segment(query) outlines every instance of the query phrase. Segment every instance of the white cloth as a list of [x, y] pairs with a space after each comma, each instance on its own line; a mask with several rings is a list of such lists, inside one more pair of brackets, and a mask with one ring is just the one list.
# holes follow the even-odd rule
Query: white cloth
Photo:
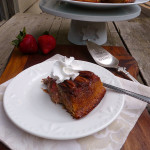
[[[146, 103], [136, 99], [129, 96], [125, 96], [125, 103], [123, 108], [120, 114], [115, 121], [103, 130], [96, 133], [87, 137], [81, 138], [80, 139], [63, 141], [51, 140], [43, 139], [29, 134], [16, 127], [7, 117], [4, 111], [3, 106], [3, 95], [4, 93], [6, 88], [11, 81], [11, 79], [0, 86], [0, 140], [13, 150], [28, 150], [26, 149], [33, 150], [78, 150], [118, 150], [121, 148], [130, 132], [134, 126], [138, 119], [141, 114], [145, 108], [147, 104]], [[124, 89], [127, 89], [137, 93], [145, 95], [150, 97], [150, 88], [140, 84], [129, 81], [124, 79], [118, 78], [122, 84]], [[55, 56], [49, 59], [50, 60], [58, 59], [62, 56], [60, 55], [55, 55]]]

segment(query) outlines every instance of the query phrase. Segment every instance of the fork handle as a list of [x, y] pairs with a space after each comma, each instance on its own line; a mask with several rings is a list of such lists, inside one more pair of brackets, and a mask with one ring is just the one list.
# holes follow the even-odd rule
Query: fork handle
[[133, 81], [137, 83], [139, 83], [126, 69], [126, 67], [119, 67], [117, 68], [118, 72], [122, 72]]
[[121, 88], [114, 86], [109, 84], [103, 83], [104, 86], [108, 88], [112, 89], [118, 92], [128, 95], [143, 101], [149, 103], [150, 105], [150, 97], [144, 96], [140, 94], [135, 93]]

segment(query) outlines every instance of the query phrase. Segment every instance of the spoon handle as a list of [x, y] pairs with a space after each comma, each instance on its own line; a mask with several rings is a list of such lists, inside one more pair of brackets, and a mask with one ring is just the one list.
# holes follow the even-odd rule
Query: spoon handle
[[104, 86], [108, 88], [112, 89], [120, 93], [122, 93], [133, 97], [148, 103], [150, 104], [150, 97], [144, 96], [130, 91], [117, 87], [109, 84], [103, 83]]
[[117, 68], [118, 72], [122, 72], [133, 81], [139, 83], [126, 69], [125, 67], [119, 67]]

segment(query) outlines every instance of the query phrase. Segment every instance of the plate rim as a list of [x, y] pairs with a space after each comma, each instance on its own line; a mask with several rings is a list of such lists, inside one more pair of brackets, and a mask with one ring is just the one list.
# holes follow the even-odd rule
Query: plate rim
[[[46, 62], [48, 61], [44, 61], [44, 62], [34, 65], [26, 69], [20, 73], [15, 77], [14, 78], [8, 86], [5, 91], [3, 98], [3, 104], [4, 110], [7, 116], [11, 121], [14, 124], [19, 128], [28, 133], [39, 137], [47, 139], [62, 140], [67, 140], [76, 139], [88, 136], [102, 130], [112, 123], [119, 115], [123, 108], [125, 100], [125, 96], [123, 94], [122, 97], [122, 104], [119, 111], [115, 114], [114, 118], [101, 127], [100, 130], [98, 127], [96, 130], [88, 132], [88, 133], [78, 136], [66, 137], [61, 138], [57, 137], [49, 136], [51, 135], [44, 136], [38, 133], [34, 133], [34, 132], [23, 127], [17, 123], [15, 121], [11, 116], [7, 110], [5, 102], [6, 101], [5, 99], [7, 92], [7, 91], [11, 85], [15, 80], [15, 79], [19, 78], [17, 77], [21, 75], [25, 72], [24, 71], [32, 69], [32, 67], [37, 66]], [[115, 75], [108, 70], [103, 67], [100, 66], [96, 64], [90, 62], [79, 60], [76, 61], [81, 61], [85, 63], [89, 63], [93, 65], [93, 64], [99, 67], [104, 69], [114, 76], [116, 79], [120, 87], [122, 87], [122, 86], [121, 82], [117, 79]], [[54, 62], [57, 60], [52, 61]], [[50, 62], [52, 62], [51, 60]]]
[[60, 0], [60, 1], [76, 5], [80, 6], [78, 5], [82, 6], [89, 7], [120, 7], [133, 5], [137, 5], [145, 3], [149, 1], [150, 0], [145, 0], [137, 2], [129, 3], [100, 3], [86, 2], [71, 0]]

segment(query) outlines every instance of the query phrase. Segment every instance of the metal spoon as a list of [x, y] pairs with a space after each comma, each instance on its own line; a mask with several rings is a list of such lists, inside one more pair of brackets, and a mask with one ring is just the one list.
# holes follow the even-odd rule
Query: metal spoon
[[125, 67], [121, 67], [117, 64], [119, 64], [119, 60], [112, 55], [110, 53], [100, 46], [90, 41], [87, 41], [87, 46], [88, 50], [95, 61], [95, 62], [101, 66], [109, 68], [113, 68], [117, 69], [118, 72], [122, 72], [132, 80], [132, 81], [137, 82], [138, 82], [128, 71], [127, 72]]

